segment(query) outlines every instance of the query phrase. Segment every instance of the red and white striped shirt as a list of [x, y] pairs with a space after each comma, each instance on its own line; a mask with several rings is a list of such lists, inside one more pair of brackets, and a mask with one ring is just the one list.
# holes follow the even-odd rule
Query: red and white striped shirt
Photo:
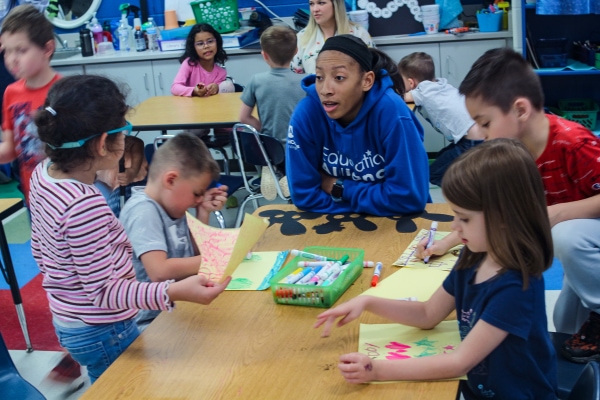
[[132, 261], [132, 247], [121, 224], [111, 211], [101, 193], [93, 186], [69, 179], [54, 179], [46, 173], [50, 161], [46, 160], [38, 165], [32, 174], [30, 200], [32, 227], [31, 247], [33, 256], [43, 275], [43, 286], [47, 293], [51, 312], [61, 322], [83, 322], [90, 325], [110, 323], [126, 320], [134, 317], [139, 309], [170, 310], [172, 306], [166, 293], [168, 282], [157, 283], [136, 281]]

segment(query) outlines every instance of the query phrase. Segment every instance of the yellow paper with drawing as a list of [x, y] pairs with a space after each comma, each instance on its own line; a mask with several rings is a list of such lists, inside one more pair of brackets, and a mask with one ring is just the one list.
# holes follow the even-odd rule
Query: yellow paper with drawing
[[370, 295], [378, 297], [393, 299], [398, 299], [415, 298], [419, 301], [427, 301], [442, 284], [450, 272], [437, 269], [424, 269], [402, 268], [379, 282], [376, 287], [371, 287], [360, 295]]
[[[419, 242], [429, 236], [429, 230], [421, 229], [421, 230], [398, 259], [392, 265], [413, 268], [419, 268], [438, 269], [450, 271], [455, 265], [463, 245], [456, 246], [442, 256], [433, 256], [426, 265], [421, 259], [415, 257], [416, 248]], [[437, 231], [435, 235], [435, 240], [440, 240], [446, 236], [451, 232], [441, 232]]]
[[197, 245], [201, 255], [201, 265], [198, 274], [203, 274], [213, 281], [222, 281], [225, 277], [230, 276], [268, 227], [268, 220], [248, 214], [245, 215], [243, 224], [240, 228], [226, 229], [221, 229], [204, 224], [187, 212], [187, 220], [191, 234]]
[[288, 251], [271, 251], [267, 252], [252, 252], [250, 258], [245, 258], [239, 265], [232, 274], [232, 280], [225, 290], [264, 290], [270, 287], [269, 283], [271, 279], [279, 270], [285, 261]]
[[[358, 351], [375, 360], [398, 360], [431, 356], [441, 354], [447, 354], [455, 351], [461, 342], [457, 321], [443, 321], [430, 331], [399, 324], [360, 324], [359, 341]], [[466, 379], [465, 376], [454, 379]]]

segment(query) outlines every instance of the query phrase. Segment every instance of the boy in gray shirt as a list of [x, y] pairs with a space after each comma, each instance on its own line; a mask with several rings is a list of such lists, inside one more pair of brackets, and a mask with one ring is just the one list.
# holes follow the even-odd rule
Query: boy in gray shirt
[[[297, 51], [297, 41], [295, 32], [290, 27], [280, 26], [273, 26], [266, 29], [261, 36], [260, 41], [264, 60], [272, 68], [267, 72], [260, 73], [253, 76], [241, 95], [242, 105], [239, 116], [240, 122], [253, 126], [257, 131], [277, 138], [285, 145], [291, 115], [297, 104], [306, 94], [302, 89], [300, 83], [304, 76], [293, 73], [289, 68], [291, 60]], [[252, 112], [257, 106], [259, 118], [253, 117]]]
[[435, 72], [433, 60], [430, 55], [422, 52], [415, 52], [403, 58], [398, 65], [399, 71], [402, 76], [406, 92], [404, 97], [407, 102], [414, 102], [417, 109], [426, 120], [439, 132], [443, 134], [450, 144], [438, 152], [435, 162], [430, 165], [430, 183], [441, 186], [443, 175], [452, 162], [460, 155], [472, 147], [482, 142], [484, 138], [477, 125], [471, 118], [466, 108], [464, 98], [458, 91], [443, 78], [435, 78]]

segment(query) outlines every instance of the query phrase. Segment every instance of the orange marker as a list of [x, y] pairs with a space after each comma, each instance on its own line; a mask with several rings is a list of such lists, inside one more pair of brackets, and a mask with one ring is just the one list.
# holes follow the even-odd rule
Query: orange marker
[[373, 273], [373, 277], [371, 282], [371, 286], [373, 287], [377, 286], [378, 281], [381, 274], [382, 267], [382, 263], [381, 262], [377, 262]]

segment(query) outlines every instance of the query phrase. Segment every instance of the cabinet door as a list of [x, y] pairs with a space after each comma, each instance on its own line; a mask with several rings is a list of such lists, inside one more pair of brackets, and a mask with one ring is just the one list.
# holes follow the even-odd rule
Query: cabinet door
[[177, 59], [170, 59], [168, 60], [158, 60], [152, 61], [152, 65], [156, 95], [161, 96], [166, 96], [171, 95], [170, 89], [174, 79], [179, 69], [180, 65]]
[[152, 67], [150, 61], [141, 61], [139, 62], [109, 63], [90, 65], [85, 65], [85, 70], [86, 74], [95, 74], [105, 76], [128, 89], [129, 91], [127, 98], [128, 105], [134, 107], [142, 101], [155, 95]]
[[[435, 75], [439, 77], [440, 71], [440, 53], [438, 43], [434, 43], [430, 44], [399, 45], [385, 46], [379, 46], [378, 48], [387, 54], [397, 63], [404, 57], [414, 52], [424, 52], [430, 55], [434, 61], [435, 69]], [[416, 114], [424, 129], [424, 147], [428, 153], [436, 153], [442, 149], [446, 144], [443, 135], [434, 130], [430, 123], [425, 120], [417, 111]]]
[[441, 73], [440, 77], [446, 78], [450, 84], [458, 88], [470, 69], [473, 63], [488, 50], [506, 46], [506, 39], [497, 39], [495, 40], [469, 41], [446, 43], [440, 43]]
[[53, 69], [63, 76], [77, 75], [81, 75], [84, 74], [84, 70], [82, 66], [59, 66], [57, 67], [53, 67]]

